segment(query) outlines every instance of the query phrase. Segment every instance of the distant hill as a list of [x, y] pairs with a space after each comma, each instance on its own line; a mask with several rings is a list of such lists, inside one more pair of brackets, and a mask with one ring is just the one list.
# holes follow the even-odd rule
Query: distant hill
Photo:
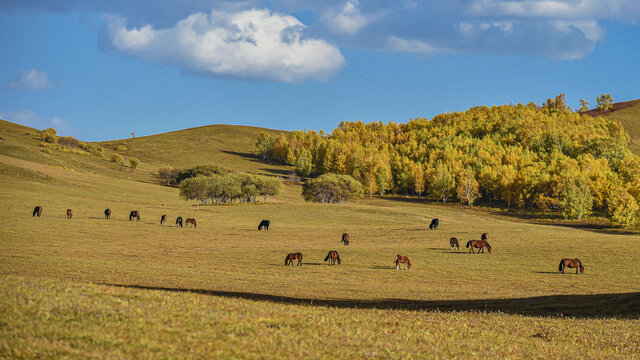
[[593, 109], [583, 113], [583, 114], [593, 116], [601, 116], [619, 121], [628, 132], [631, 140], [630, 145], [631, 150], [636, 154], [640, 155], [640, 99], [637, 100], [615, 103], [611, 109], [604, 111], [597, 109]]

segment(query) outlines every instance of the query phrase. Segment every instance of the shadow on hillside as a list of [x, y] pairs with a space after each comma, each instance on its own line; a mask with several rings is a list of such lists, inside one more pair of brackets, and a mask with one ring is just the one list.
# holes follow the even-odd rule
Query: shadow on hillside
[[586, 223], [578, 224], [554, 223], [536, 223], [536, 224], [553, 226], [569, 228], [589, 231], [606, 234], [615, 235], [639, 235], [640, 233], [638, 231], [619, 229], [612, 228], [604, 225], [596, 224], [590, 224]]
[[266, 172], [271, 173], [277, 175], [284, 176], [288, 176], [291, 172], [291, 170], [283, 169], [264, 168], [260, 168], [260, 170]]
[[259, 156], [252, 153], [239, 152], [227, 150], [220, 150], [221, 152], [232, 155], [239, 156], [244, 158], [256, 160], [262, 162], [262, 160]]
[[423, 310], [450, 312], [464, 311], [497, 312], [530, 316], [565, 316], [583, 318], [615, 318], [636, 319], [640, 318], [640, 292], [615, 294], [579, 295], [556, 295], [508, 299], [464, 300], [413, 300], [399, 299], [365, 300], [314, 299], [252, 293], [195, 289], [172, 288], [121, 284], [97, 283], [102, 285], [126, 288], [190, 293], [260, 301], [266, 301], [289, 304], [303, 304], [344, 308], [380, 309]]

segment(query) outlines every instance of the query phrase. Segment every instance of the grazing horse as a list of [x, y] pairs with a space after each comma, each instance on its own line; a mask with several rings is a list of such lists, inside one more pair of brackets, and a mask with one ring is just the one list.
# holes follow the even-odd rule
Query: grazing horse
[[437, 230], [439, 225], [439, 220], [440, 219], [436, 218], [432, 220], [429, 226], [429, 229], [433, 230]]
[[270, 224], [270, 220], [262, 220], [259, 225], [258, 228], [259, 231], [261, 231], [264, 227], [267, 232], [269, 229]]
[[110, 219], [111, 215], [111, 209], [108, 208], [104, 211], [105, 219]]
[[459, 244], [457, 238], [451, 236], [450, 241], [451, 250], [454, 251], [454, 247], [456, 251], [457, 250], [459, 249]]
[[349, 245], [350, 238], [348, 234], [347, 233], [343, 233], [342, 237], [341, 242], [343, 242], [345, 246], [348, 245]]
[[402, 256], [404, 255], [397, 254], [395, 258], [396, 269], [400, 270], [404, 268], [406, 268], [407, 271], [411, 268], [411, 264], [409, 258], [406, 256]]
[[565, 258], [560, 261], [559, 266], [559, 272], [563, 274], [566, 267], [573, 268], [577, 269], [576, 270], [576, 274], [578, 274], [578, 268], [581, 274], [582, 273], [584, 272], [584, 268], [580, 260], [578, 259], [571, 259]]
[[488, 241], [488, 233], [483, 233], [481, 236], [481, 240], [486, 241]]
[[181, 217], [177, 217], [176, 222], [176, 226], [184, 227], [183, 226], [183, 218]]
[[141, 220], [139, 211], [132, 211], [130, 212], [129, 221], [131, 221], [135, 218], [138, 222], [139, 221]]
[[66, 213], [66, 217], [69, 219], [71, 219], [73, 215], [73, 213], [72, 209], [67, 209]]
[[195, 228], [197, 227], [196, 220], [197, 219], [191, 218], [187, 218], [185, 221], [185, 227], [189, 227], [187, 226], [190, 224]]
[[285, 261], [285, 266], [289, 265], [293, 266], [293, 261], [298, 259], [297, 266], [302, 266], [302, 262], [303, 254], [299, 252], [295, 252], [297, 253], [290, 253], [286, 256]]
[[471, 253], [475, 253], [473, 249], [478, 247], [478, 253], [482, 252], [483, 254], [485, 246], [490, 254], [491, 252], [491, 247], [489, 243], [485, 240], [471, 240], [467, 242], [466, 247], [471, 249], [468, 251]]
[[333, 250], [331, 250], [327, 255], [324, 260], [325, 261], [329, 261], [328, 265], [335, 265], [336, 261], [336, 259], [339, 266], [341, 264], [341, 260], [337, 251]]
[[32, 217], [37, 215], [39, 218], [41, 215], [43, 210], [42, 206], [36, 206], [33, 211]]
[[166, 214], [161, 216], [161, 222], [160, 220], [161, 225], [164, 225], [165, 224], [167, 219], [167, 215]]

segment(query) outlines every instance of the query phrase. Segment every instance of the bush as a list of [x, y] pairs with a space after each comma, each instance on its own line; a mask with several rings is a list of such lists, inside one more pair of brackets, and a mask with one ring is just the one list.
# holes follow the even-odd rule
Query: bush
[[132, 169], [136, 169], [140, 164], [140, 160], [132, 157], [133, 158], [129, 158], [129, 162], [130, 166]]
[[123, 158], [120, 154], [116, 153], [113, 153], [111, 156], [111, 162], [113, 162], [122, 165], [123, 163]]
[[57, 139], [57, 132], [58, 131], [53, 128], [48, 128], [42, 131], [41, 130], [40, 136], [43, 141], [49, 143], [55, 143]]
[[180, 171], [176, 177], [176, 181], [179, 185], [183, 180], [199, 175], [210, 176], [214, 174], [224, 174], [229, 172], [222, 167], [215, 165], [199, 165], [185, 170]]
[[177, 170], [170, 166], [166, 166], [159, 169], [158, 172], [159, 177], [165, 181], [166, 181], [166, 185], [174, 184], [176, 182], [176, 178], [178, 174], [179, 170]]
[[116, 145], [116, 146], [115, 150], [119, 152], [124, 152], [128, 151], [128, 149], [125, 145], [120, 144]]
[[186, 179], [180, 183], [180, 196], [186, 200], [196, 200], [197, 204], [201, 203], [230, 203], [239, 200], [243, 202], [256, 202], [258, 196], [264, 196], [265, 201], [268, 195], [278, 195], [282, 189], [282, 181], [278, 178], [273, 178], [265, 176], [242, 173], [235, 174], [227, 173], [225, 174], [214, 174], [209, 176], [197, 175]]
[[361, 183], [348, 175], [342, 175], [329, 173], [321, 175], [317, 178], [307, 180], [303, 186], [303, 190], [302, 194], [306, 201], [312, 201], [324, 203], [347, 203], [349, 199], [357, 199], [363, 197], [363, 187]]

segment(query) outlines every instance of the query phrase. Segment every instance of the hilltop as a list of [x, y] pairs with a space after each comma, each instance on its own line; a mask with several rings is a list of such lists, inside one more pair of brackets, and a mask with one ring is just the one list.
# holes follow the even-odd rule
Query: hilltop
[[640, 154], [640, 99], [632, 100], [633, 101], [620, 102], [613, 104], [612, 108], [606, 111], [602, 111], [598, 109], [593, 109], [584, 113], [585, 115], [596, 116], [602, 116], [610, 119], [614, 119], [622, 124], [629, 134], [630, 140], [630, 149], [636, 154]]

